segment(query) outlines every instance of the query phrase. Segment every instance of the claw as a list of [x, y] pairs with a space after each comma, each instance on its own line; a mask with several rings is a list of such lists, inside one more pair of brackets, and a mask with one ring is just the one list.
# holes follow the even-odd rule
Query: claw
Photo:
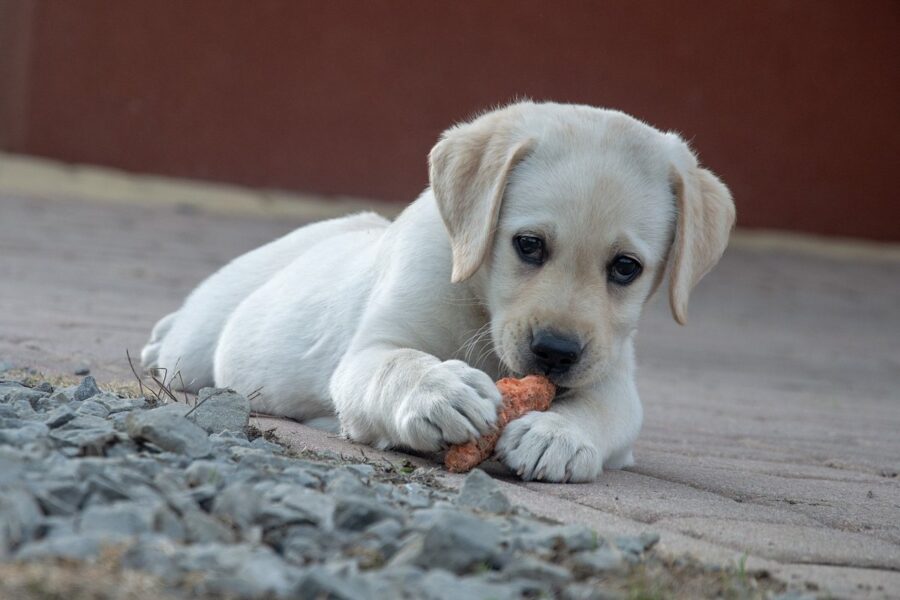
[[535, 478], [536, 480], [541, 481], [543, 478], [545, 474], [546, 469], [542, 468], [537, 474]]

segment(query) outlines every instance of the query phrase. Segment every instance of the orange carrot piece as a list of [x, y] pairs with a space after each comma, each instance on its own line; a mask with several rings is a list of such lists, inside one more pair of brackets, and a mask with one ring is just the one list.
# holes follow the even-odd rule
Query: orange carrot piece
[[507, 378], [502, 379], [496, 384], [503, 398], [498, 414], [497, 428], [477, 440], [452, 446], [445, 455], [445, 465], [448, 470], [458, 473], [467, 472], [491, 456], [504, 427], [511, 421], [531, 411], [546, 411], [550, 406], [556, 391], [555, 385], [543, 376], [530, 375], [521, 379]]

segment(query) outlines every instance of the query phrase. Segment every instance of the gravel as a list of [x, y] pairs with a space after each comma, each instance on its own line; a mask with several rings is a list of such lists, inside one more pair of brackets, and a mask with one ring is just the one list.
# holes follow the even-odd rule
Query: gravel
[[250, 402], [231, 390], [203, 389], [195, 406], [177, 402], [153, 407], [143, 398], [129, 398], [101, 390], [90, 375], [77, 385], [55, 389], [48, 383], [29, 384], [0, 378], [0, 562], [32, 563], [63, 558], [96, 565], [113, 551], [123, 567], [156, 576], [170, 590], [185, 597], [286, 598], [605, 598], [629, 596], [630, 574], [660, 561], [651, 548], [660, 539], [655, 534], [607, 539], [584, 527], [551, 523], [512, 505], [495, 480], [480, 470], [472, 471], [457, 493], [441, 486], [433, 473], [385, 464], [354, 463], [329, 454], [294, 454], [249, 428]]
[[209, 433], [221, 433], [226, 431], [239, 432], [245, 431], [249, 425], [250, 407], [249, 401], [244, 397], [231, 390], [210, 388], [204, 388], [199, 391], [198, 404], [190, 415], [190, 419]]

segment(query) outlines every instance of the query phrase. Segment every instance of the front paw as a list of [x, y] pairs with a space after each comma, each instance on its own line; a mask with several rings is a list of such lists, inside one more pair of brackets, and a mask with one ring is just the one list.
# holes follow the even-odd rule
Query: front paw
[[497, 458], [525, 480], [539, 480], [551, 482], [583, 482], [595, 480], [602, 471], [602, 457], [596, 446], [564, 417], [555, 413], [531, 412], [507, 425], [496, 447]]
[[494, 383], [486, 373], [470, 367], [460, 360], [450, 360], [435, 365], [426, 372], [402, 402], [397, 421], [400, 443], [409, 448], [421, 451], [438, 451], [454, 444], [464, 443], [482, 436], [494, 428], [501, 396]]

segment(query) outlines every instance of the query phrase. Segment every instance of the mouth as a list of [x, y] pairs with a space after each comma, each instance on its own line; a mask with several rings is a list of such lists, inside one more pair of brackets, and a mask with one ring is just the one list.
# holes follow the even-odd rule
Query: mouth
[[568, 371], [562, 371], [537, 369], [533, 369], [530, 374], [539, 375], [545, 377], [555, 385], [557, 390], [557, 396], [569, 391], [570, 388], [560, 384], [561, 381], [565, 379], [568, 374]]
[[557, 390], [556, 397], [568, 392], [571, 388], [560, 384], [564, 380], [571, 374], [567, 371], [560, 371], [553, 369], [541, 369], [534, 365], [524, 368], [515, 368], [512, 364], [501, 357], [501, 363], [508, 371], [511, 377], [522, 378], [528, 375], [538, 375], [546, 378], [554, 384]]

